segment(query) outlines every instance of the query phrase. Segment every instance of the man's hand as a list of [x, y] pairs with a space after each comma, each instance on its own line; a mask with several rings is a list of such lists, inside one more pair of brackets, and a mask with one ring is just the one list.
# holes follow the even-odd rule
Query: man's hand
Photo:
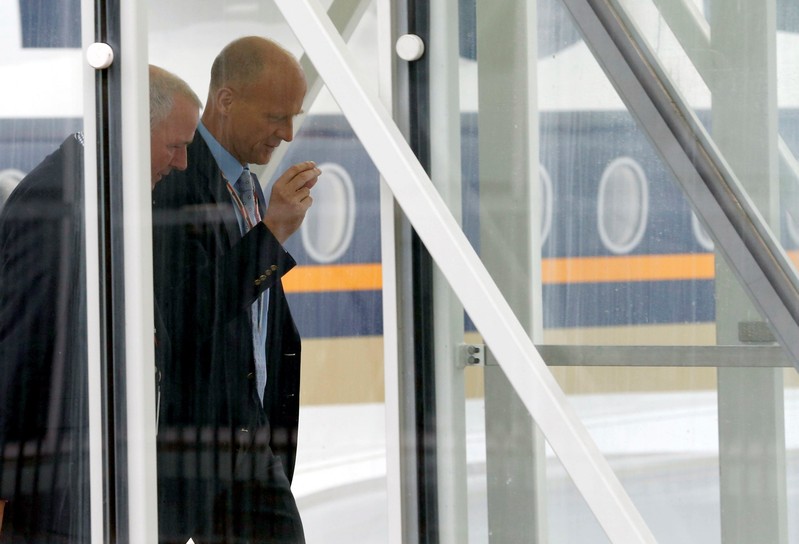
[[307, 211], [312, 204], [311, 189], [316, 183], [321, 172], [311, 160], [293, 165], [276, 181], [272, 189], [268, 208], [264, 217], [263, 222], [281, 244], [300, 227]]

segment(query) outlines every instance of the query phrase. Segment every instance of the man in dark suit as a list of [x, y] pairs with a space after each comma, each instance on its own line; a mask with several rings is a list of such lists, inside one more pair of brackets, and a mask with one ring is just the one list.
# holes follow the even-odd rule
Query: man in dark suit
[[298, 229], [312, 200], [309, 193], [320, 173], [313, 162], [292, 165], [275, 183], [268, 200], [248, 166], [267, 163], [278, 144], [293, 139], [293, 117], [300, 113], [307, 83], [295, 58], [275, 43], [259, 37], [246, 37], [230, 43], [214, 61], [208, 98], [196, 137], [189, 149], [189, 169], [169, 175], [154, 191], [154, 252], [156, 296], [172, 340], [173, 358], [163, 378], [159, 432], [159, 522], [162, 542], [224, 542], [229, 543], [304, 542], [303, 529], [290, 486], [295, 458], [299, 403], [300, 341], [279, 279], [296, 264], [281, 244]]
[[[0, 500], [8, 500], [0, 542], [49, 543], [89, 543], [88, 449], [86, 293], [85, 273], [83, 135], [73, 134], [20, 182], [7, 201], [0, 216], [0, 454]], [[186, 168], [186, 146], [192, 140], [199, 116], [200, 101], [184, 81], [159, 68], [150, 67], [151, 186], [171, 170]]]

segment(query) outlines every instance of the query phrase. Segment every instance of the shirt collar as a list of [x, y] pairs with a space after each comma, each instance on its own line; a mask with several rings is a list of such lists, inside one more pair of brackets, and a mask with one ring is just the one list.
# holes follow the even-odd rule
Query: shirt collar
[[222, 146], [204, 125], [201, 121], [197, 128], [198, 131], [208, 146], [224, 177], [234, 186], [243, 171], [244, 167], [232, 155], [229, 151]]

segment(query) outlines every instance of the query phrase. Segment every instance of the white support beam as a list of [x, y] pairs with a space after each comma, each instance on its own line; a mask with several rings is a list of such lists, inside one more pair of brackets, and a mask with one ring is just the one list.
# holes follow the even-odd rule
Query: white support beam
[[150, 136], [147, 23], [147, 5], [135, 0], [125, 0], [120, 3], [121, 48], [125, 60], [121, 65], [121, 122], [123, 176], [121, 180], [123, 199], [124, 278], [125, 400], [126, 434], [125, 438], [127, 474], [116, 474], [111, 477], [128, 480], [131, 484], [124, 487], [127, 492], [128, 533], [130, 542], [155, 542], [158, 537], [158, 507], [156, 461], [156, 431], [155, 352], [153, 339], [154, 315], [150, 165]]
[[[407, 261], [398, 250], [407, 231], [406, 222], [385, 181], [380, 179], [380, 232], [383, 290], [382, 296], [385, 411], [386, 434], [387, 544], [416, 544], [418, 540], [418, 525], [416, 473], [415, 425], [413, 396], [407, 392], [412, 386], [414, 377], [408, 370], [412, 364], [413, 351], [403, 332], [411, 327], [406, 324], [407, 304], [402, 303], [410, 297], [408, 282], [401, 281], [411, 275], [407, 269]], [[406, 22], [401, 16], [402, 10], [391, 0], [377, 0], [379, 96], [383, 104], [397, 116], [404, 117], [404, 112], [397, 111], [394, 90], [407, 84], [407, 73], [397, 69], [394, 43]]]
[[[707, 74], [712, 80], [712, 123], [713, 139], [764, 219], [777, 234], [780, 224], [777, 99], [776, 0], [742, 0], [735, 3], [721, 3], [714, 6], [711, 21], [712, 49], [724, 66]], [[720, 367], [718, 373], [719, 474], [722, 541], [726, 544], [742, 544], [756, 541], [783, 544], [788, 543], [783, 371], [779, 369], [728, 368]], [[739, 323], [760, 320], [759, 315], [722, 259], [716, 259], [716, 327], [718, 344], [740, 344]]]
[[521, 326], [389, 115], [377, 97], [362, 85], [353, 69], [354, 63], [344, 42], [318, 2], [310, 0], [276, 0], [276, 4], [314, 64], [372, 159], [385, 178], [395, 197], [486, 341], [530, 413], [538, 424], [588, 505], [612, 542], [655, 542], [654, 537], [536, 350], [526, 331]]

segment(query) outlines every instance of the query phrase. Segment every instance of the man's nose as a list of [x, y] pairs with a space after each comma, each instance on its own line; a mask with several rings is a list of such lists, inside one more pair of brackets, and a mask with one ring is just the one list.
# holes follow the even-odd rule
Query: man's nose
[[290, 118], [284, 122], [282, 127], [278, 132], [279, 137], [284, 141], [289, 142], [293, 141], [293, 120]]
[[188, 164], [187, 153], [187, 147], [180, 147], [175, 153], [171, 162], [170, 165], [174, 168], [178, 170], [185, 170]]

